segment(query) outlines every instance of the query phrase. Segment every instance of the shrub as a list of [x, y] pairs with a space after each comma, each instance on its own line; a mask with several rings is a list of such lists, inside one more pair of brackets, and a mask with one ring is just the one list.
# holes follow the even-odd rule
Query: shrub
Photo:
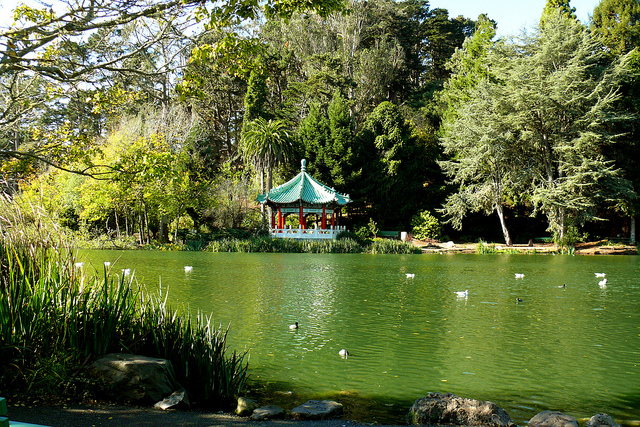
[[439, 220], [428, 211], [425, 210], [420, 212], [412, 218], [411, 223], [413, 236], [420, 240], [425, 240], [432, 239], [436, 240], [440, 239], [442, 232], [442, 227]]
[[74, 263], [73, 252], [67, 245], [65, 236], [43, 218], [25, 216], [4, 199], [0, 199], [0, 364], [0, 382], [15, 393], [20, 391], [31, 394], [63, 394], [70, 382], [74, 382], [80, 366], [94, 356], [111, 352], [127, 352], [168, 359], [173, 367], [176, 381], [188, 391], [191, 400], [207, 406], [218, 407], [232, 402], [242, 390], [247, 376], [246, 354], [226, 353], [226, 330], [212, 327], [210, 317], [199, 314], [194, 318], [166, 307], [166, 296], [153, 296], [123, 276], [117, 281], [104, 268], [104, 277], [86, 277]]

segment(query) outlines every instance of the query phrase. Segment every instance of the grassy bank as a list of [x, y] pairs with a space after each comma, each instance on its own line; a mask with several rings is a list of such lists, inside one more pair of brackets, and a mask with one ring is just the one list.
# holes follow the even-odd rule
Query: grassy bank
[[190, 395], [191, 401], [207, 407], [224, 407], [234, 401], [244, 386], [247, 375], [246, 355], [228, 351], [226, 345], [226, 329], [213, 327], [211, 317], [200, 314], [193, 317], [167, 307], [162, 296], [155, 297], [126, 278], [109, 276], [106, 269], [102, 277], [84, 277], [76, 266], [63, 233], [36, 210], [26, 213], [15, 209], [9, 200], [1, 199], [0, 205], [0, 386], [4, 393], [39, 395], [75, 396], [100, 388], [84, 377], [82, 368], [98, 356], [112, 352], [122, 352], [169, 359], [171, 363], [176, 389], [184, 388]]
[[216, 252], [266, 252], [289, 253], [361, 253], [384, 254], [405, 254], [422, 253], [420, 249], [408, 243], [396, 240], [382, 239], [376, 239], [359, 242], [350, 238], [317, 241], [311, 240], [277, 239], [266, 237], [253, 237], [244, 239], [227, 238], [210, 242], [205, 250]]

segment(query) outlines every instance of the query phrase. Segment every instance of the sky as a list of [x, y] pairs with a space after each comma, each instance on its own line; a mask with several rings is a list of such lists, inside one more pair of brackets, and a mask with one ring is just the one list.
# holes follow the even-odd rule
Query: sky
[[[496, 37], [501, 37], [519, 34], [522, 28], [529, 30], [533, 29], [539, 20], [547, 0], [541, 0], [430, 0], [430, 9], [443, 8], [449, 10], [449, 17], [456, 17], [460, 15], [475, 20], [480, 14], [485, 13], [498, 24]], [[576, 8], [576, 17], [584, 23], [588, 23], [589, 19], [600, 0], [570, 0], [570, 5]]]
[[[448, 10], [450, 18], [460, 15], [475, 20], [481, 13], [485, 13], [498, 23], [497, 36], [500, 37], [518, 34], [523, 27], [530, 30], [537, 24], [547, 0], [430, 0], [430, 9], [443, 8]], [[7, 28], [11, 20], [11, 11], [19, 4], [23, 2], [33, 5], [37, 1], [31, 0], [0, 0], [0, 30]], [[571, 6], [576, 8], [576, 15], [582, 22], [587, 23], [595, 7], [601, 0], [570, 0]], [[52, 4], [59, 3], [54, 0], [40, 0], [41, 4]]]

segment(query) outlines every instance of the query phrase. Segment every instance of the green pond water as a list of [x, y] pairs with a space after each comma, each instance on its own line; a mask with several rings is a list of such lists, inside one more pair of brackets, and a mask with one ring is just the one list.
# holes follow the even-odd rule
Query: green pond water
[[[333, 398], [352, 402], [351, 416], [365, 421], [401, 423], [412, 402], [432, 391], [451, 392], [459, 396], [492, 401], [504, 408], [519, 426], [541, 410], [560, 410], [581, 420], [603, 411], [625, 424], [640, 425], [640, 256], [446, 255], [237, 254], [232, 253], [117, 251], [81, 251], [78, 256], [88, 274], [103, 269], [103, 261], [111, 261], [113, 273], [129, 267], [139, 282], [155, 293], [161, 284], [173, 305], [213, 314], [215, 324], [230, 325], [229, 348], [248, 352], [251, 378], [269, 389], [270, 396], [280, 396], [279, 404], [294, 406], [312, 398]], [[606, 273], [606, 287], [601, 287], [595, 273]], [[468, 290], [468, 298], [458, 298], [454, 292]], [[351, 353], [346, 360], [337, 353], [344, 348]], [[292, 330], [288, 326], [297, 321], [300, 329]]]

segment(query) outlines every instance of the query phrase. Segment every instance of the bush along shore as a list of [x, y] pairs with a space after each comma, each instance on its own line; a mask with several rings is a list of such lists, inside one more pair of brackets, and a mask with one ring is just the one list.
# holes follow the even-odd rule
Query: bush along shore
[[174, 388], [186, 390], [191, 402], [204, 407], [221, 408], [234, 402], [245, 384], [248, 367], [244, 353], [228, 352], [226, 344], [227, 329], [212, 327], [212, 317], [201, 314], [191, 316], [172, 309], [165, 304], [166, 297], [154, 297], [125, 277], [114, 278], [105, 271], [103, 277], [84, 277], [77, 266], [61, 232], [52, 224], [40, 219], [25, 221], [21, 212], [13, 211], [5, 205], [0, 221], [0, 379], [3, 393], [76, 397], [99, 390], [99, 386], [85, 376], [83, 368], [98, 356], [112, 352], [132, 353], [169, 360]]
[[403, 254], [422, 253], [421, 249], [403, 241], [377, 238], [361, 241], [351, 238], [340, 238], [336, 240], [324, 240], [320, 241], [308, 240], [280, 239], [267, 237], [253, 237], [244, 239], [228, 238], [210, 242], [206, 249], [215, 252], [269, 252], [292, 253], [361, 253], [384, 254]]

